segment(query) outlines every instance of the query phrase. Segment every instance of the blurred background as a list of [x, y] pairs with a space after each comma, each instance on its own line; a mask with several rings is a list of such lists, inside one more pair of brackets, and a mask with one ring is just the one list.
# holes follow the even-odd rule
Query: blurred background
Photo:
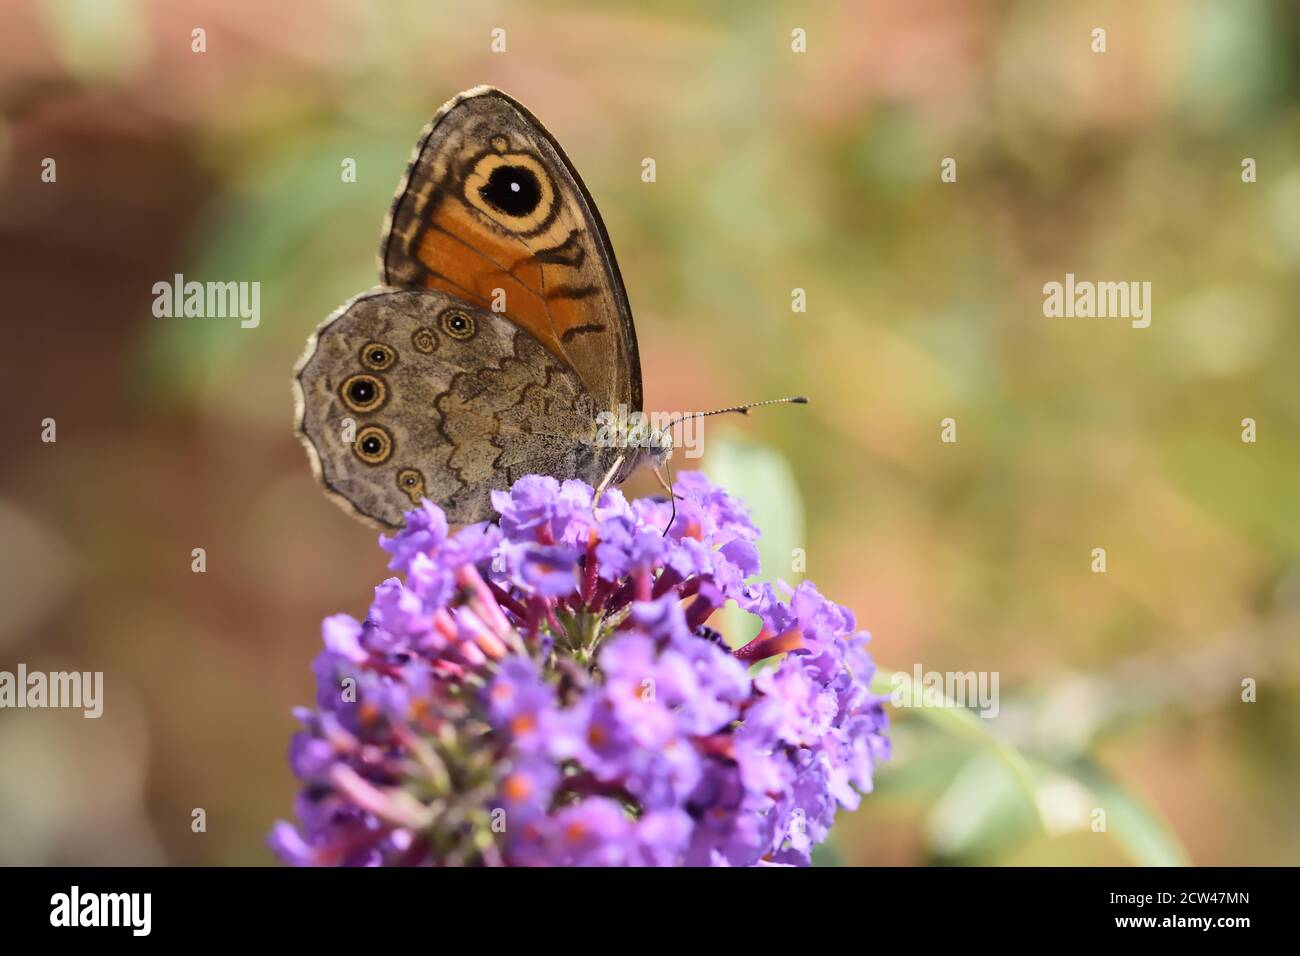
[[[1060, 4], [923, 0], [802, 3], [343, 2], [8, 0], [0, 9], [0, 235], [6, 399], [0, 421], [0, 669], [105, 671], [105, 716], [95, 721], [67, 711], [0, 711], [0, 863], [268, 864], [267, 828], [291, 814], [295, 783], [285, 761], [294, 705], [309, 702], [322, 616], [363, 613], [387, 563], [374, 535], [321, 495], [291, 429], [290, 371], [311, 329], [341, 301], [374, 283], [379, 228], [418, 132], [446, 98], [484, 82], [520, 98], [559, 138], [601, 207], [637, 317], [648, 408], [680, 411], [805, 392], [814, 403], [710, 424], [703, 465], [753, 504], [768, 529], [767, 572], [791, 582], [795, 546], [822, 592], [855, 610], [883, 669], [998, 672], [1002, 712], [992, 721], [953, 711], [896, 711], [893, 757], [859, 812], [842, 815], [825, 864], [1279, 864], [1300, 862], [1300, 327], [1300, 13], [1294, 3], [1202, 0]], [[1043, 285], [1065, 277], [1152, 282], [1152, 323], [1043, 317]], [[261, 282], [261, 321], [154, 318], [152, 285], [179, 272], [193, 280]], [[957, 182], [939, 181], [944, 157], [957, 159]], [[1243, 158], [1257, 160], [1258, 183], [1242, 183]], [[1258, 442], [1241, 442], [1244, 417], [1258, 421]], [[956, 420], [957, 443], [939, 441], [943, 418]], [[207, 573], [190, 571], [195, 547], [207, 550]], [[807, 312], [791, 311], [791, 289], [806, 290]], [[57, 421], [57, 443], [41, 442], [43, 419]], [[793, 29], [806, 30], [807, 53], [791, 51]], [[57, 182], [41, 181], [43, 159], [56, 159]], [[1107, 573], [1091, 570], [1096, 547], [1107, 549]], [[341, 181], [343, 159], [356, 159], [356, 183]], [[1094, 807], [1107, 809], [1106, 833], [1090, 826]], [[505, 29], [506, 52], [491, 52], [492, 29]], [[1244, 678], [1257, 680], [1257, 701], [1242, 703]], [[1091, 52], [1095, 27], [1106, 29], [1106, 53]]]

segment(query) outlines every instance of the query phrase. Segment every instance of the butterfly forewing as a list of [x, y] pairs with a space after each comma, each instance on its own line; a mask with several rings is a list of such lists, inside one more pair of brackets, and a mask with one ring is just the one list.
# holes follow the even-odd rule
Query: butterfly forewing
[[527, 110], [502, 92], [481, 86], [460, 95], [442, 108], [421, 137], [393, 205], [381, 247], [381, 281], [390, 286], [437, 289], [477, 307], [500, 312], [578, 375], [599, 409], [642, 409], [641, 379], [635, 332], [626, 294], [602, 221], [583, 184], [555, 140]]

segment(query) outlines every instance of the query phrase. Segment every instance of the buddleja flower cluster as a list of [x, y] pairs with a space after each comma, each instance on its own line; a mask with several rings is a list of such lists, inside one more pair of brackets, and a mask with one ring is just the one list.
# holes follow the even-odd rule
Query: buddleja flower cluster
[[[593, 515], [591, 486], [530, 476], [491, 498], [500, 519], [450, 533], [443, 514], [432, 502], [408, 513], [404, 531], [379, 541], [404, 579], [381, 583], [364, 623], [342, 614], [323, 622], [325, 650], [316, 661], [317, 707], [296, 712], [304, 728], [293, 738], [289, 762], [303, 785], [296, 804], [301, 826], [277, 823], [269, 842], [284, 861], [307, 865], [719, 865], [808, 864], [812, 846], [825, 839], [839, 807], [853, 809], [872, 784], [873, 765], [887, 755], [883, 701], [867, 690], [874, 667], [850, 612], [825, 599], [808, 581], [793, 590], [746, 582], [758, 572], [757, 531], [741, 504], [698, 474], [682, 474], [676, 483], [676, 518], [667, 502], [605, 493]], [[709, 623], [728, 600], [762, 621], [758, 637], [733, 652]]]

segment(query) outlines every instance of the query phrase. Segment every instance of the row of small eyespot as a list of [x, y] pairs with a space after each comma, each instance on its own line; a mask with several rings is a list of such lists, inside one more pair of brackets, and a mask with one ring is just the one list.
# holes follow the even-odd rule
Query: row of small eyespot
[[[350, 411], [361, 414], [375, 413], [385, 404], [388, 394], [387, 383], [378, 375], [365, 372], [351, 375], [340, 385], [340, 398]], [[368, 425], [358, 433], [354, 447], [356, 454], [363, 462], [373, 465], [381, 464], [391, 456], [392, 440], [386, 430], [377, 425]], [[371, 341], [360, 350], [360, 363], [371, 372], [384, 372], [397, 361], [397, 353], [390, 345]], [[474, 336], [476, 329], [474, 318], [463, 310], [451, 309], [442, 314], [440, 321], [443, 331], [453, 338], [464, 340]], [[432, 329], [422, 326], [412, 334], [412, 345], [419, 352], [428, 354], [436, 350], [437, 338]], [[410, 491], [420, 484], [418, 473], [412, 473], [403, 484], [403, 490]]]

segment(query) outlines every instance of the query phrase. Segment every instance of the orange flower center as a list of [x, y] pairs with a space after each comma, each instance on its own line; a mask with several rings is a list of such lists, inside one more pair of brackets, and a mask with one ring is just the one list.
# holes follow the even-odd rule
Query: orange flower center
[[535, 729], [537, 723], [535, 717], [530, 714], [521, 714], [513, 719], [510, 724], [510, 729], [515, 736], [521, 736], [529, 733]]

